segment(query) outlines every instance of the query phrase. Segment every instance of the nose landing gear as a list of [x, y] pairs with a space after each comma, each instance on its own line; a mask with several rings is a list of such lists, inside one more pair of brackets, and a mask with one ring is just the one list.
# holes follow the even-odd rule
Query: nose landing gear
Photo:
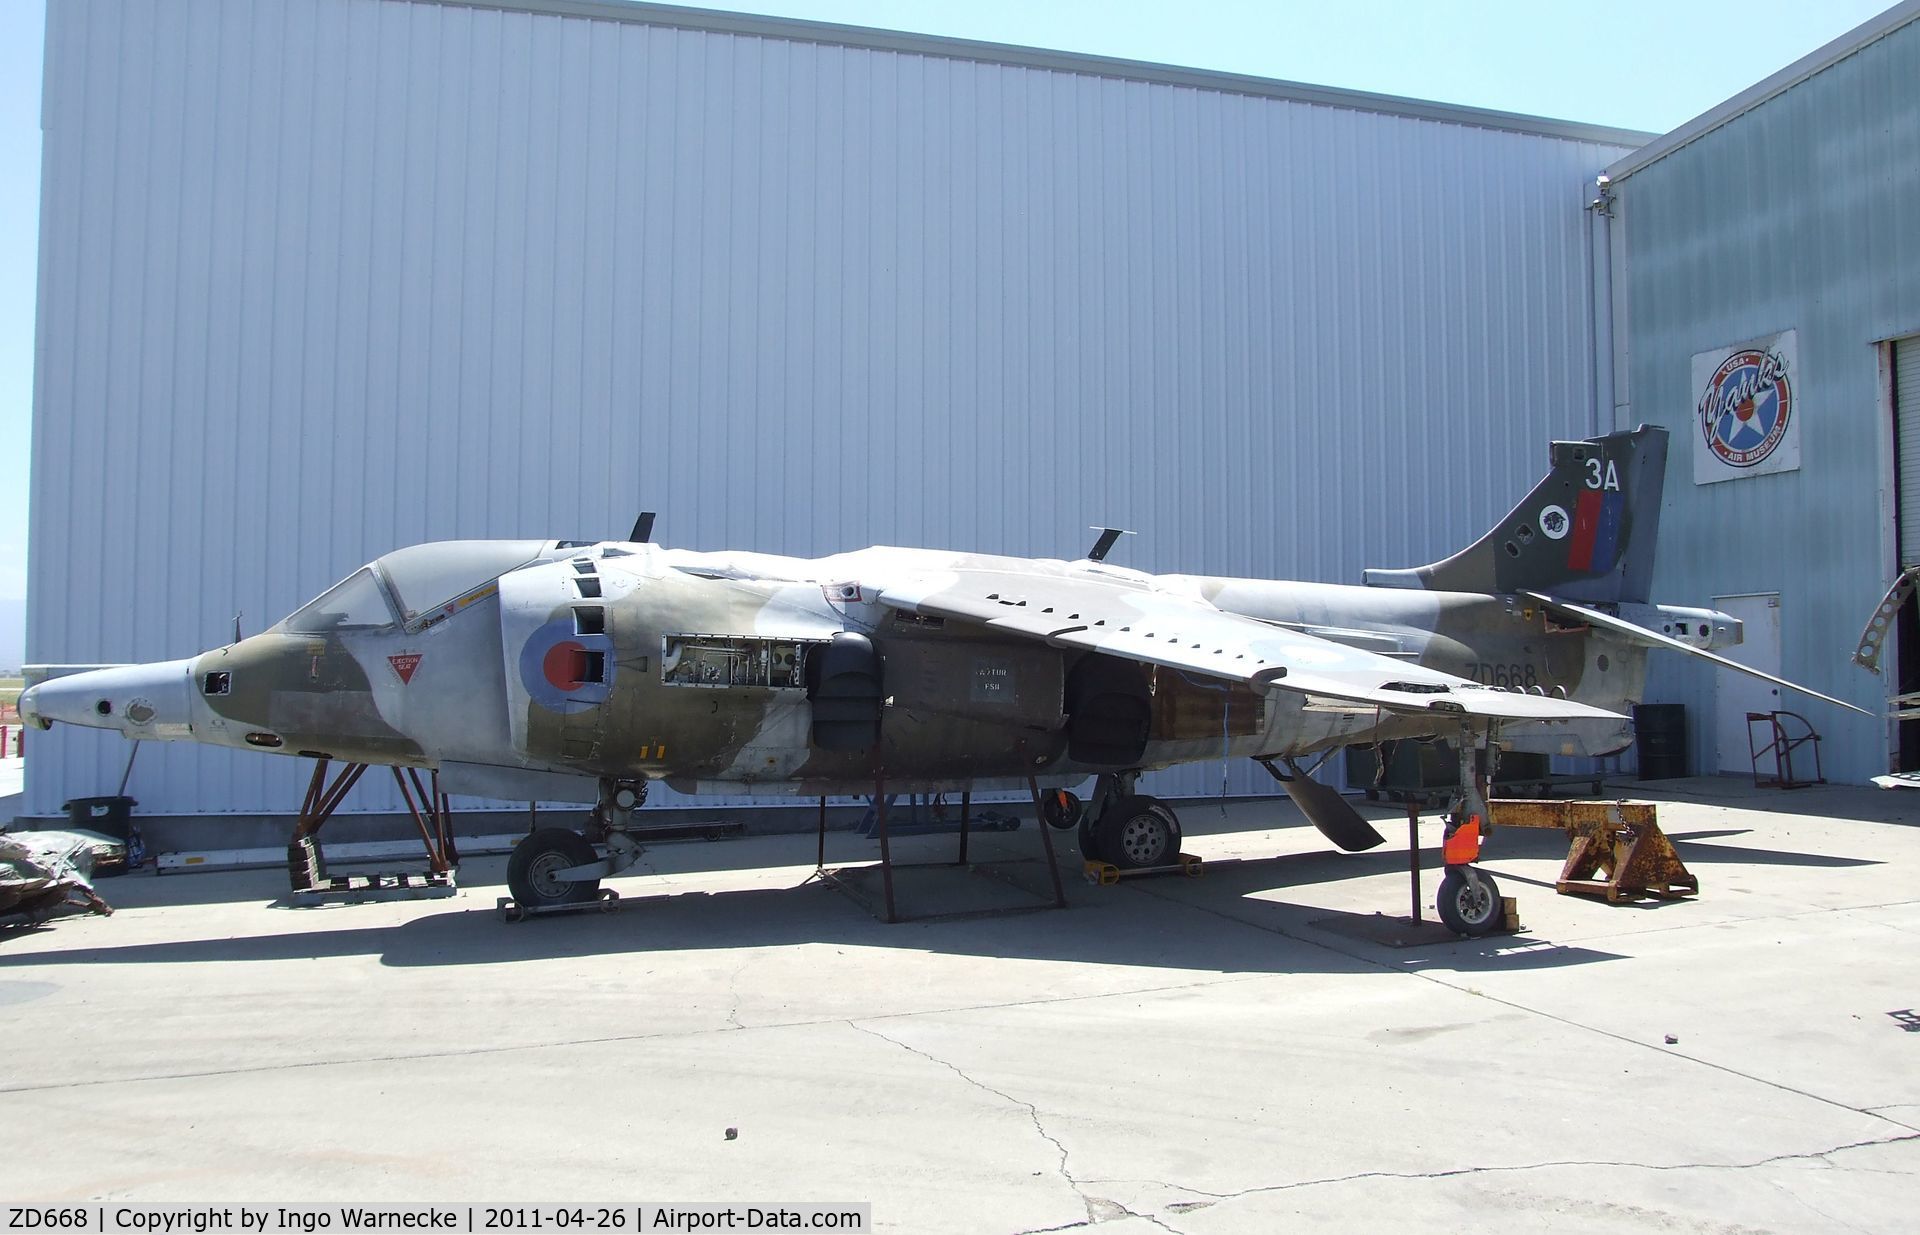
[[[539, 828], [517, 843], [509, 858], [507, 880], [514, 904], [521, 910], [534, 911], [598, 904], [603, 898], [598, 881], [633, 866], [645, 851], [632, 834], [633, 817], [646, 798], [647, 781], [605, 778], [600, 783], [600, 801], [591, 814], [587, 834], [563, 828]], [[593, 840], [605, 844], [605, 855], [600, 857]]]
[[598, 899], [599, 878], [579, 879], [569, 877], [570, 870], [596, 862], [596, 851], [582, 834], [565, 828], [549, 827], [536, 830], [516, 844], [509, 858], [507, 880], [514, 901], [523, 908], [536, 909], [587, 903]]
[[1504, 901], [1492, 876], [1469, 865], [1448, 868], [1441, 882], [1436, 899], [1436, 909], [1442, 923], [1455, 933], [1472, 937], [1481, 937], [1492, 933], [1505, 923]]

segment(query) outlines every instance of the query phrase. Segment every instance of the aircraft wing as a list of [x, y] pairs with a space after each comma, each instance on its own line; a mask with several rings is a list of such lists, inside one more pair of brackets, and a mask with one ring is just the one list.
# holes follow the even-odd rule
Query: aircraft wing
[[1719, 666], [1737, 671], [1793, 691], [1869, 716], [1873, 713], [1852, 704], [1654, 631], [1591, 607], [1557, 599], [1535, 592], [1521, 593], [1541, 603], [1562, 620], [1577, 620], [1619, 636], [1645, 647], [1667, 649], [1702, 658]]
[[1496, 690], [1464, 679], [1217, 609], [1200, 600], [1117, 581], [993, 570], [961, 570], [920, 574], [877, 584], [880, 603], [918, 614], [969, 621], [1064, 648], [1078, 648], [1251, 685], [1262, 690], [1325, 698], [1412, 714], [1453, 714], [1507, 720], [1621, 719], [1617, 714], [1561, 698]]

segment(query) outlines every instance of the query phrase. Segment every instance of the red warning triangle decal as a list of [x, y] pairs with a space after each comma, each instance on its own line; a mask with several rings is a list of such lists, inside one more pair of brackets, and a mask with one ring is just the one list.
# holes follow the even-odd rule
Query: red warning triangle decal
[[422, 654], [413, 653], [388, 656], [388, 661], [404, 685], [409, 683], [422, 659]]

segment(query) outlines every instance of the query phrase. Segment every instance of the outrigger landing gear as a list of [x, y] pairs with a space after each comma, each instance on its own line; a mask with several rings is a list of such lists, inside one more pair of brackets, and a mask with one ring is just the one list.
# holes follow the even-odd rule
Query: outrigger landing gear
[[1088, 815], [1085, 805], [1078, 796], [1064, 789], [1053, 789], [1042, 795], [1040, 814], [1042, 821], [1049, 826], [1061, 830], [1072, 830], [1078, 828]]
[[[515, 846], [509, 859], [507, 877], [515, 906], [530, 911], [598, 904], [602, 898], [599, 880], [633, 866], [645, 850], [631, 834], [634, 814], [644, 802], [648, 786], [645, 779], [601, 779], [600, 799], [590, 816], [587, 834], [563, 828], [538, 828]], [[605, 855], [601, 857], [595, 846], [596, 841], [605, 845]]]
[[[1443, 843], [1444, 875], [1434, 904], [1442, 924], [1458, 934], [1479, 938], [1505, 927], [1505, 903], [1492, 876], [1474, 866], [1491, 815], [1474, 755], [1480, 743], [1471, 727], [1463, 724], [1457, 745], [1460, 758], [1460, 789], [1449, 809]], [[1491, 783], [1498, 749], [1491, 728], [1486, 736], [1487, 766], [1484, 783]]]
[[1441, 882], [1436, 900], [1436, 909], [1443, 924], [1456, 933], [1473, 937], [1482, 937], [1500, 928], [1504, 922], [1504, 903], [1497, 884], [1491, 876], [1470, 865], [1448, 868]]
[[1096, 784], [1093, 808], [1083, 812], [1077, 828], [1083, 858], [1128, 870], [1169, 865], [1178, 861], [1184, 835], [1176, 813], [1162, 800], [1133, 792], [1139, 772], [1103, 774]]

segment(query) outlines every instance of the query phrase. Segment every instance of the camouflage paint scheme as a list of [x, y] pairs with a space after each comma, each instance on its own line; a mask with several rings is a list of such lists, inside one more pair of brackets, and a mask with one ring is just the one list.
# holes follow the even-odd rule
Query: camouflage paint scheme
[[[877, 770], [901, 790], [1076, 783], [1093, 774], [1236, 756], [1294, 756], [1397, 737], [1494, 735], [1506, 747], [1572, 754], [1604, 754], [1630, 740], [1626, 711], [1641, 696], [1648, 646], [1722, 647], [1739, 641], [1739, 624], [1721, 613], [1646, 604], [1666, 442], [1662, 430], [1644, 430], [1554, 446], [1550, 475], [1482, 540], [1443, 562], [1410, 571], [1368, 571], [1366, 586], [1147, 574], [1109, 564], [880, 547], [818, 559], [682, 551], [635, 543], [453, 542], [402, 550], [367, 567], [387, 609], [386, 620], [347, 628], [324, 605], [362, 572], [268, 631], [184, 661], [102, 669], [43, 682], [21, 698], [23, 716], [116, 729], [131, 738], [173, 738], [362, 762], [441, 768], [452, 792], [591, 801], [600, 780], [658, 779], [684, 791], [847, 793], [871, 788]], [[1122, 766], [1073, 757], [1075, 669], [1095, 655], [1139, 670], [1152, 714], [1144, 746]], [[879, 658], [878, 746], [828, 750], [815, 741], [810, 662], [849, 633], [867, 636]], [[501, 562], [421, 613], [406, 609], [396, 579], [435, 557], [486, 559], [496, 543]], [[718, 656], [741, 681], [699, 680]], [[1595, 625], [1603, 609], [1630, 633]]]

